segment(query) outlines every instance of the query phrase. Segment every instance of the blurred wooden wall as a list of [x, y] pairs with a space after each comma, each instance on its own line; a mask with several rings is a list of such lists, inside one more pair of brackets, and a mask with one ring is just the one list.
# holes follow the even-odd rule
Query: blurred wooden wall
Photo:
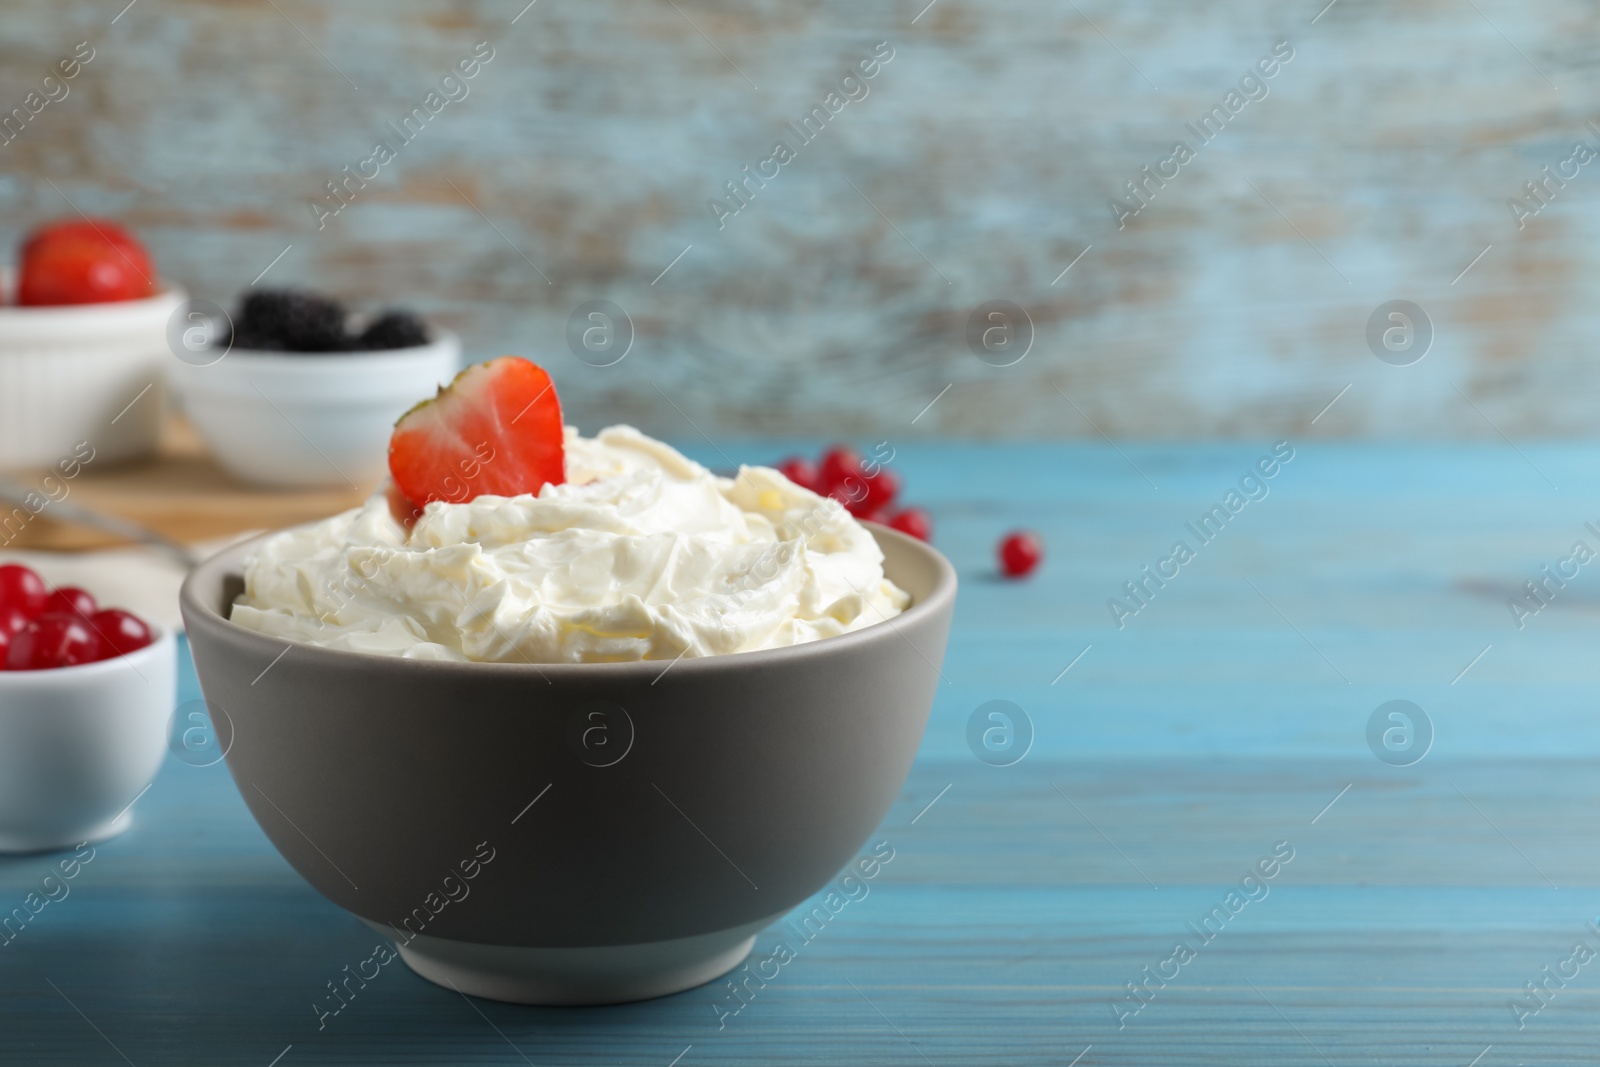
[[[169, 278], [224, 304], [288, 247], [261, 284], [311, 284], [366, 302], [408, 302], [463, 333], [471, 356], [528, 353], [553, 367], [572, 419], [587, 428], [625, 419], [670, 437], [814, 433], [866, 436], [1582, 436], [1596, 423], [1600, 368], [1593, 356], [1600, 161], [1583, 167], [1520, 227], [1506, 203], [1582, 142], [1600, 147], [1595, 95], [1600, 18], [1593, 0], [1292, 0], [935, 0], [752, 0], [497, 0], [493, 2], [244, 0], [6, 0], [0, 11], [0, 111], [16, 107], [81, 40], [96, 57], [0, 151], [0, 238], [77, 207], [126, 218], [147, 237]], [[722, 229], [708, 204], [747, 163], [753, 170], [851, 68], [886, 40], [894, 58]], [[1295, 55], [1208, 145], [1120, 229], [1108, 201], [1161, 159], [1281, 40]], [[481, 41], [494, 58], [320, 231], [311, 206]], [[1364, 336], [1373, 309], [1396, 297], [1420, 304], [1437, 331], [1430, 354], [1412, 367], [1380, 363]], [[630, 314], [637, 339], [620, 364], [592, 367], [567, 350], [567, 318], [589, 300], [611, 300]], [[968, 351], [968, 315], [990, 299], [1025, 307], [1037, 331], [1031, 351], [1015, 366], [991, 367]]]

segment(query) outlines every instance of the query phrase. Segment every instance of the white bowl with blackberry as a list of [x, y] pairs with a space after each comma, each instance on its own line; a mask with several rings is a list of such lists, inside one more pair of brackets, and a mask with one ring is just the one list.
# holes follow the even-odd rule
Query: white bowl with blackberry
[[243, 297], [228, 334], [217, 337], [207, 349], [175, 361], [171, 381], [186, 413], [222, 467], [246, 484], [280, 488], [337, 487], [372, 488], [387, 470], [386, 442], [394, 422], [422, 395], [451, 380], [459, 368], [460, 346], [455, 334], [431, 329], [411, 312], [390, 309], [365, 319], [352, 315], [337, 301], [311, 293], [288, 290], [253, 291]]

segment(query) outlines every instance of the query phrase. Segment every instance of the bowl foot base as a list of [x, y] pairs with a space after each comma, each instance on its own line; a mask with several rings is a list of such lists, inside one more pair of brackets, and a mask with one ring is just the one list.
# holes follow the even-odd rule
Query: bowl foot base
[[[456, 991], [498, 1001], [551, 1006], [599, 1005], [643, 1000], [675, 993], [709, 982], [735, 968], [751, 952], [757, 931], [768, 923], [764, 920], [733, 929], [673, 940], [632, 945], [571, 948], [535, 948], [488, 945], [417, 935], [398, 949], [402, 958], [420, 977]], [[392, 928], [368, 922], [376, 931], [393, 936]]]
[[0, 854], [18, 854], [70, 850], [82, 844], [98, 843], [121, 834], [133, 823], [131, 810], [125, 810], [113, 819], [87, 828], [67, 833], [36, 834], [0, 832]]

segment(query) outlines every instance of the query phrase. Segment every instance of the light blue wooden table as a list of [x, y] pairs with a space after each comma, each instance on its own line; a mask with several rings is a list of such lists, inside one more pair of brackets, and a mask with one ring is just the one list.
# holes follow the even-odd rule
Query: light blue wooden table
[[[1600, 619], [1600, 564], [1583, 568], [1519, 627], [1505, 601], [1582, 541], [1600, 550], [1600, 446], [1305, 446], [1119, 630], [1105, 602], [1171, 548], [1270, 449], [1270, 443], [1190, 447], [902, 447], [897, 458], [911, 497], [929, 506], [964, 582], [942, 688], [921, 753], [900, 799], [876, 833], [896, 854], [865, 898], [850, 904], [737, 1015], [718, 1028], [715, 986], [640, 1005], [555, 1011], [467, 1000], [392, 966], [320, 1030], [312, 1006], [344, 965], [367, 957], [374, 935], [310, 890], [267, 845], [222, 766], [195, 768], [172, 759], [135, 809], [135, 829], [107, 845], [0, 955], [0, 1064], [631, 1064], [1338, 1064], [1589, 1064], [1600, 1045], [1600, 962], [1577, 962], [1575, 944], [1600, 953], [1600, 855], [1594, 847], [1600, 790], [1595, 641]], [[1007, 768], [981, 763], [966, 743], [969, 716], [988, 700], [1012, 700], [1033, 724], [1032, 749]], [[1380, 704], [1402, 698], [1422, 708], [1435, 736], [1421, 761], [1368, 744], [1367, 723]], [[1013, 524], [1040, 529], [1051, 556], [1033, 582], [1006, 584], [993, 575], [992, 543]], [[48, 872], [46, 856], [0, 861], [0, 905], [9, 910]], [[768, 459], [783, 447], [721, 442], [736, 459]], [[1273, 877], [1239, 883], [1265, 859]]]

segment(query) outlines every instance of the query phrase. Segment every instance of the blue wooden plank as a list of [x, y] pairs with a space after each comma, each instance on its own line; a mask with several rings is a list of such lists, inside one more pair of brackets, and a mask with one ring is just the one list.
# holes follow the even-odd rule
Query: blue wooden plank
[[[196, 768], [170, 758], [123, 837], [100, 846], [64, 900], [48, 905], [0, 954], [0, 1060], [23, 1063], [247, 1064], [493, 1064], [587, 1060], [645, 1065], [746, 1063], [1015, 1064], [1092, 1064], [1391, 1063], [1500, 1063], [1590, 1063], [1598, 985], [1586, 966], [1521, 1022], [1508, 1004], [1585, 939], [1600, 950], [1600, 861], [1585, 814], [1600, 809], [1600, 728], [1593, 716], [1595, 602], [1587, 569], [1519, 632], [1501, 600], [1583, 527], [1600, 473], [1600, 449], [1552, 445], [1524, 450], [1563, 487], [1554, 492], [1509, 448], [1314, 447], [1122, 631], [1102, 615], [1108, 586], [1264, 447], [1246, 443], [1178, 449], [1123, 448], [1162, 488], [1154, 491], [1112, 447], [906, 447], [899, 457], [911, 498], [928, 504], [964, 584], [945, 674], [922, 751], [901, 796], [876, 833], [897, 851], [868, 896], [851, 904], [730, 1018], [726, 989], [715, 985], [646, 1004], [580, 1011], [469, 1002], [393, 967], [321, 1029], [311, 1005], [344, 966], [371, 953], [373, 934], [313, 892], [268, 845], [222, 766]], [[1111, 1005], [1280, 840], [1292, 843], [1295, 859], [1122, 1028]], [[1400, 695], [1423, 705], [1436, 727], [1435, 747], [1414, 767], [1386, 766], [1367, 747], [1365, 724], [1376, 704]], [[1036, 727], [1033, 750], [1010, 768], [981, 764], [967, 747], [966, 720], [982, 701], [1014, 699]], [[1032, 582], [1002, 583], [990, 571], [994, 537], [1018, 524], [1043, 530], [1051, 556]], [[47, 856], [0, 859], [0, 905], [17, 904], [50, 867]], [[772, 458], [784, 449], [771, 443], [719, 442], [736, 460]], [[180, 700], [199, 695], [186, 661]], [[1094, 648], [1053, 684], [1061, 669], [1087, 644]], [[1493, 649], [1451, 685], [1485, 643]]]
[[[1600, 538], [1583, 525], [1600, 518], [1600, 451], [1591, 446], [1521, 446], [1563, 489], [1555, 492], [1512, 447], [1305, 445], [1275, 479], [1267, 498], [1251, 505], [1203, 548], [1184, 525], [1222, 497], [1272, 442], [1185, 446], [1123, 446], [1131, 463], [1106, 446], [901, 446], [895, 456], [910, 498], [932, 509], [938, 543], [962, 575], [961, 613], [924, 754], [945, 757], [963, 753], [965, 716], [989, 698], [1011, 699], [1045, 722], [1072, 722], [1071, 731], [1041, 729], [1037, 742], [1046, 754], [1145, 755], [1360, 752], [1365, 719], [1382, 701], [1405, 696], [1441, 714], [1440, 753], [1569, 753], [1575, 735], [1595, 744], [1586, 686], [1594, 677], [1587, 650], [1600, 617], [1600, 580], [1587, 569], [1520, 630], [1504, 602], [1581, 539], [1600, 552]], [[1198, 558], [1119, 630], [1105, 604], [1181, 538], [1196, 542]], [[996, 580], [993, 552], [1000, 534], [1018, 525], [1041, 530], [1048, 548], [1045, 567], [1026, 584]], [[790, 451], [815, 451], [815, 442], [683, 442], [686, 449], [707, 463], [770, 461]], [[1059, 672], [1090, 644], [1092, 650], [1055, 684]]]
[[[1461, 834], [1472, 811], [1440, 776], [1396, 790], [1366, 779], [1315, 825], [1310, 822], [1348, 768], [1244, 760], [1213, 770], [1151, 760], [1105, 773], [1085, 764], [1051, 764], [1037, 777], [1066, 785], [1096, 827], [1048, 794], [971, 763], [925, 763], [880, 832], [897, 850], [871, 894], [847, 907], [733, 1017], [718, 985], [643, 1005], [572, 1012], [479, 1003], [483, 1015], [402, 970], [384, 973], [320, 1031], [309, 1004], [343, 965], [370, 952], [371, 933], [310, 891], [272, 856], [224, 779], [169, 765], [136, 831], [103, 847], [71, 895], [5, 950], [4, 1001], [29, 1062], [113, 1062], [101, 1039], [50, 986], [52, 982], [134, 1062], [263, 1063], [291, 1044], [293, 1063], [517, 1063], [507, 1037], [535, 1063], [604, 1056], [610, 1062], [661, 1065], [692, 1044], [690, 1063], [912, 1062], [911, 1042], [934, 1063], [1059, 1063], [1093, 1043], [1099, 1063], [1159, 1063], [1177, 1052], [1201, 1062], [1320, 1062], [1276, 1010], [1332, 1057], [1427, 1064], [1450, 1048], [1473, 1055], [1491, 1042], [1541, 1062], [1582, 1063], [1594, 990], [1565, 989], [1521, 1031], [1506, 1003], [1522, 984], [1568, 954], [1600, 907], [1600, 861], [1571, 843], [1549, 839], [1542, 804], [1556, 794], [1595, 799], [1593, 763], [1573, 764], [1553, 780], [1545, 765], [1482, 764], [1453, 774], [1564, 888], [1550, 889], [1487, 824]], [[1120, 1030], [1110, 1003], [1190, 929], [1282, 834], [1296, 851], [1275, 882]], [[259, 875], [242, 879], [238, 860], [199, 841], [193, 850], [209, 861], [186, 878], [148, 878], [154, 845], [196, 836], [181, 820], [199, 802], [230, 812], [237, 847], [264, 861]], [[1426, 836], [1447, 828], [1461, 835], [1451, 850], [1432, 849]], [[934, 783], [950, 780], [953, 788], [920, 818]], [[997, 849], [982, 844], [998, 831], [1015, 837]], [[1119, 849], [1160, 884], [1144, 884]], [[775, 928], [758, 945], [793, 934]]]

